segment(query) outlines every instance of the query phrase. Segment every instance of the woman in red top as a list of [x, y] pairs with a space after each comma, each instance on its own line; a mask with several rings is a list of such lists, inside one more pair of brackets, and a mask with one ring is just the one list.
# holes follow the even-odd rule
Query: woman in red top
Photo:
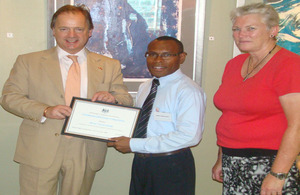
[[276, 36], [279, 30], [279, 16], [272, 6], [259, 3], [236, 8], [231, 14], [233, 35], [234, 40], [239, 49], [244, 53], [229, 61], [226, 66], [222, 79], [222, 83], [214, 97], [214, 102], [217, 108], [221, 110], [222, 114], [216, 126], [217, 140], [219, 147], [218, 159], [212, 170], [213, 179], [223, 183], [223, 194], [296, 194], [300, 194], [299, 174], [295, 165], [295, 160], [300, 150], [300, 56], [276, 45]]

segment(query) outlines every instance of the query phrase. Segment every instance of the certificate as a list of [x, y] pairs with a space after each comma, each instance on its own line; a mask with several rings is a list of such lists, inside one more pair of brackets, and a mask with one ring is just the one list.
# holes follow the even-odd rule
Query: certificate
[[73, 97], [71, 105], [72, 109], [71, 115], [66, 119], [63, 127], [62, 134], [85, 138], [98, 140], [103, 141], [108, 141], [109, 138], [117, 137], [121, 136], [132, 137], [134, 131], [137, 125], [138, 118], [140, 114], [141, 109], [139, 108], [120, 105], [112, 104], [104, 102], [93, 102], [88, 99]]

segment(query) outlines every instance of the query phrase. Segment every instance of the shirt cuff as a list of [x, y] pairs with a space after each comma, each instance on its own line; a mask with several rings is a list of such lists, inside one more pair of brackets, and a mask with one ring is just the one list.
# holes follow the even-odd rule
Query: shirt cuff
[[144, 150], [145, 138], [134, 138], [130, 139], [130, 148], [132, 152], [136, 152], [145, 153]]
[[42, 117], [40, 121], [42, 123], [44, 123], [45, 122], [47, 118], [43, 116]]

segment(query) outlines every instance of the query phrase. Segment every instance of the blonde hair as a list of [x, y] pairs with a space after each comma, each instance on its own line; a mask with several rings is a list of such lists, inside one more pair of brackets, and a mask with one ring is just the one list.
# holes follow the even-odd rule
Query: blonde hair
[[269, 29], [275, 26], [279, 26], [279, 16], [277, 12], [271, 5], [267, 5], [263, 3], [254, 3], [256, 4], [251, 4], [239, 7], [238, 7], [231, 12], [230, 16], [232, 23], [234, 23], [237, 17], [246, 15], [251, 14], [260, 14], [262, 18], [262, 21]]

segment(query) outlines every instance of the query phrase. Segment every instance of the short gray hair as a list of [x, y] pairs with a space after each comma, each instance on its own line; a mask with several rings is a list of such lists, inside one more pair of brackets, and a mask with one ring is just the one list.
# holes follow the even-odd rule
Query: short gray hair
[[260, 14], [262, 18], [262, 21], [269, 29], [276, 26], [279, 26], [279, 16], [276, 10], [270, 5], [269, 5], [262, 3], [254, 3], [256, 4], [251, 4], [239, 7], [235, 9], [231, 12], [230, 16], [232, 23], [234, 23], [237, 17], [246, 15], [251, 14]]

